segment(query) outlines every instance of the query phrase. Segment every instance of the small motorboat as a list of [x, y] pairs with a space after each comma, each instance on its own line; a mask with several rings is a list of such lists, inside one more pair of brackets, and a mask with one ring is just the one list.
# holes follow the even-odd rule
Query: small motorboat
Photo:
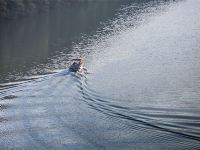
[[73, 59], [74, 62], [72, 64], [69, 68], [70, 71], [73, 72], [81, 72], [84, 68], [83, 60], [81, 59]]

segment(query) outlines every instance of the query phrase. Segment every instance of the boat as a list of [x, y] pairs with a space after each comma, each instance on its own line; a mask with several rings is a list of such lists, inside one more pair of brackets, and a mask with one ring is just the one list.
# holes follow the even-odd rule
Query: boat
[[84, 67], [83, 60], [81, 59], [73, 59], [74, 62], [70, 65], [69, 70], [72, 72], [81, 72], [82, 71]]

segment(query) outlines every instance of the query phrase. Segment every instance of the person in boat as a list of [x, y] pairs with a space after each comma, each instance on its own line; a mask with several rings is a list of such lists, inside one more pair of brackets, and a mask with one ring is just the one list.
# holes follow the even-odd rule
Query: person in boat
[[83, 70], [84, 69], [83, 65], [84, 67], [82, 59], [72, 59], [74, 60], [73, 64], [69, 67], [69, 70], [72, 72], [78, 72], [79, 70], [79, 72]]

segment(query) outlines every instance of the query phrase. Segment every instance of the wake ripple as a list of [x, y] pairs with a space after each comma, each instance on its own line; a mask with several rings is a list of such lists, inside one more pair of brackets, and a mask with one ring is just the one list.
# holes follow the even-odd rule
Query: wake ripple
[[[123, 119], [128, 120], [132, 122], [136, 122], [138, 127], [139, 126], [144, 128], [142, 130], [150, 129], [149, 128], [157, 130], [171, 133], [178, 137], [180, 137], [197, 141], [200, 141], [200, 132], [199, 127], [200, 129], [200, 124], [199, 122], [200, 118], [198, 114], [190, 113], [192, 112], [187, 112], [187, 110], [172, 109], [162, 108], [135, 107], [130, 107], [124, 106], [123, 100], [118, 100], [106, 97], [104, 97], [99, 93], [94, 90], [90, 89], [88, 84], [86, 80], [82, 84], [81, 82], [81, 86], [78, 86], [82, 95], [83, 100], [93, 109], [100, 112], [105, 114], [119, 119]], [[136, 128], [135, 124], [133, 128]]]

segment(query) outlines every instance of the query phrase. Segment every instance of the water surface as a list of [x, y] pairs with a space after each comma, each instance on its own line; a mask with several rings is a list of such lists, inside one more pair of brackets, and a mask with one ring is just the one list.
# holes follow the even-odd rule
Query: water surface
[[[0, 105], [0, 144], [3, 149], [99, 149], [161, 150], [173, 150], [200, 149], [200, 68], [200, 55], [199, 51], [200, 45], [200, 2], [193, 0], [187, 1], [140, 1], [119, 3], [115, 2], [109, 4], [103, 3], [93, 3], [84, 7], [69, 21], [70, 15], [64, 11], [70, 12], [73, 10], [59, 10], [47, 15], [41, 16], [31, 23], [26, 19], [16, 22], [24, 32], [26, 38], [18, 38], [23, 32], [15, 31], [13, 26], [1, 25], [6, 28], [5, 33], [10, 32], [9, 36], [1, 33], [1, 66]], [[69, 72], [66, 66], [70, 65], [70, 60], [77, 57], [83, 57], [88, 71], [78, 74]], [[101, 11], [102, 7], [108, 11], [104, 15]], [[14, 53], [13, 49], [18, 46], [18, 52]], [[9, 44], [10, 38], [14, 41]], [[84, 18], [80, 24], [80, 18]], [[84, 17], [81, 15], [89, 15]]]

